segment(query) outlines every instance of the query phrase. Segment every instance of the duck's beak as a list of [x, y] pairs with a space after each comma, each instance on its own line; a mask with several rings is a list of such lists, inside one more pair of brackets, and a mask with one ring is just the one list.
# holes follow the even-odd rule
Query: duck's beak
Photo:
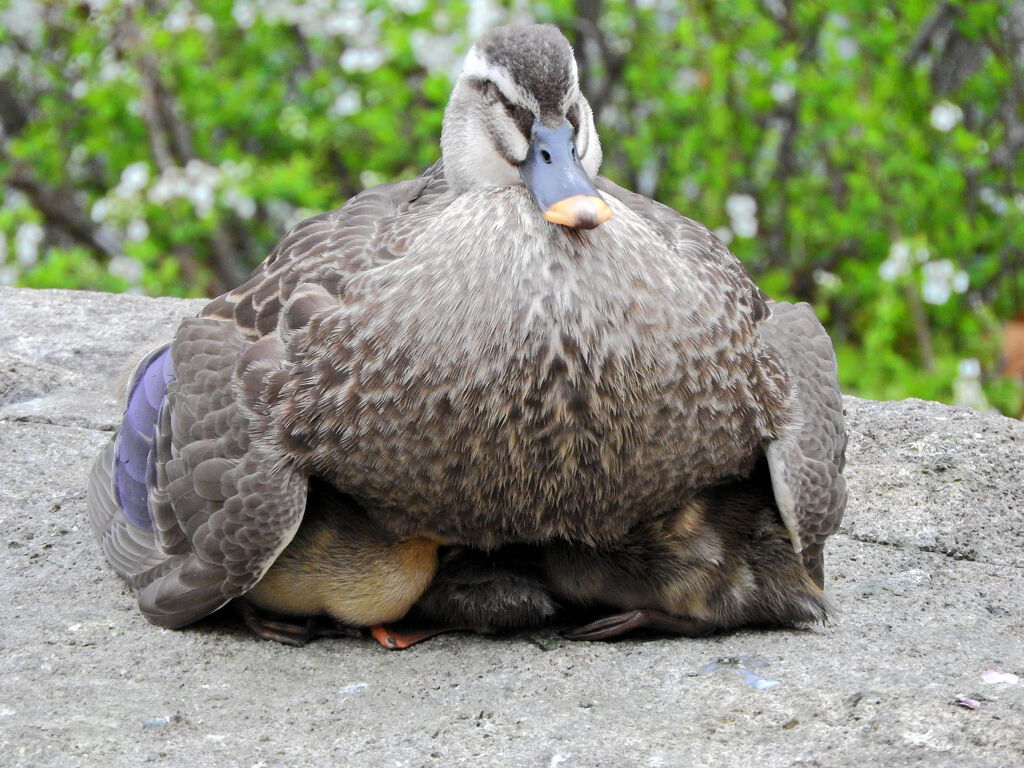
[[553, 223], [580, 229], [593, 229], [609, 219], [613, 213], [601, 197], [583, 168], [576, 154], [572, 127], [567, 121], [555, 129], [550, 129], [535, 121], [530, 145], [526, 159], [519, 167], [521, 177], [537, 203], [545, 219]]

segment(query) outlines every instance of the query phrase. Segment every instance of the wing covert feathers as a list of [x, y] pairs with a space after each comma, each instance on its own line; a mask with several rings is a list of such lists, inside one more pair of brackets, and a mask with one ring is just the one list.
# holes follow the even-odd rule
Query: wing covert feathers
[[759, 324], [761, 337], [777, 354], [789, 371], [793, 390], [791, 401], [791, 426], [767, 447], [767, 457], [777, 504], [797, 551], [801, 552], [807, 570], [820, 587], [823, 583], [823, 542], [837, 529], [846, 505], [846, 483], [841, 473], [847, 441], [834, 352], [830, 339], [808, 305], [771, 302], [771, 317]]
[[[110, 479], [115, 455], [109, 446], [97, 458], [90, 477], [89, 510], [94, 529], [100, 534], [105, 555], [119, 574], [134, 588], [143, 614], [154, 624], [174, 628], [184, 626], [209, 614], [256, 583], [290, 541], [303, 515], [307, 483], [305, 478], [249, 442], [248, 423], [235, 398], [237, 370], [249, 346], [230, 321], [198, 318], [183, 321], [170, 348], [175, 377], [170, 383], [159, 413], [154, 443], [155, 457], [149, 476], [151, 530], [132, 525], [119, 510]], [[257, 364], [250, 355], [244, 363]]]

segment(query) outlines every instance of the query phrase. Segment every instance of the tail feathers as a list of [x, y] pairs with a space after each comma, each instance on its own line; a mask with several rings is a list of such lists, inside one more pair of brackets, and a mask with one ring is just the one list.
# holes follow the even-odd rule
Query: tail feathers
[[115, 452], [114, 440], [110, 440], [94, 461], [90, 472], [87, 493], [87, 507], [91, 527], [95, 536], [101, 541], [111, 520], [120, 510], [114, 491], [112, 475]]
[[94, 462], [90, 472], [87, 494], [87, 508], [93, 533], [100, 542], [103, 553], [115, 571], [135, 590], [141, 589], [174, 565], [157, 548], [152, 531], [132, 524], [125, 518], [117, 499], [113, 479], [114, 463], [116, 459], [116, 443], [113, 439], [104, 448]]

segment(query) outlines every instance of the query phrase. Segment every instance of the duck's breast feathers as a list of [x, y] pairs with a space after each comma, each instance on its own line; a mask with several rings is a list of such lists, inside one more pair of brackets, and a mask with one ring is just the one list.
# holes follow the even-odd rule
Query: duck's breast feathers
[[656, 201], [621, 187], [604, 177], [598, 177], [596, 185], [601, 193], [618, 201], [644, 220], [651, 232], [661, 237], [667, 245], [686, 257], [699, 259], [720, 265], [725, 271], [728, 278], [739, 291], [739, 299], [749, 310], [751, 317], [755, 322], [763, 320], [769, 316], [768, 297], [756, 284], [743, 265], [715, 235], [705, 226]]
[[430, 217], [428, 211], [443, 203], [449, 191], [439, 160], [416, 179], [376, 186], [356, 195], [340, 208], [302, 221], [286, 233], [262, 264], [254, 270], [243, 284], [213, 300], [201, 312], [201, 316], [232, 320], [247, 339], [255, 339], [276, 329], [279, 313], [298, 285], [316, 284], [339, 298], [353, 276], [404, 256], [408, 233]]

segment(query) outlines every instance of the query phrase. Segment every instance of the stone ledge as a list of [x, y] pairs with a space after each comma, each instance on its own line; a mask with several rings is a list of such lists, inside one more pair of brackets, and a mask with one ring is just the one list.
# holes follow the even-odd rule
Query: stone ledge
[[[848, 398], [850, 510], [827, 552], [828, 588], [840, 612], [833, 624], [801, 631], [746, 631], [698, 640], [628, 640], [613, 644], [567, 643], [545, 633], [496, 639], [451, 634], [398, 654], [359, 640], [318, 641], [299, 651], [254, 639], [228, 619], [215, 618], [194, 629], [171, 633], [148, 625], [99, 552], [85, 520], [84, 491], [88, 465], [119, 419], [115, 381], [129, 359], [170, 334], [181, 317], [196, 313], [204, 301], [0, 288], [0, 520], [6, 540], [0, 580], [5, 616], [0, 633], [0, 751], [5, 765], [133, 766], [148, 760], [176, 766], [393, 764], [397, 765], [726, 766], [737, 765], [1009, 765], [1024, 762], [1024, 684], [986, 684], [980, 675], [989, 668], [1024, 676], [1024, 483], [1024, 423], [923, 401], [877, 402]], [[957, 693], [982, 702], [974, 712], [954, 704]], [[762, 690], [750, 684], [759, 678], [779, 682]]]

